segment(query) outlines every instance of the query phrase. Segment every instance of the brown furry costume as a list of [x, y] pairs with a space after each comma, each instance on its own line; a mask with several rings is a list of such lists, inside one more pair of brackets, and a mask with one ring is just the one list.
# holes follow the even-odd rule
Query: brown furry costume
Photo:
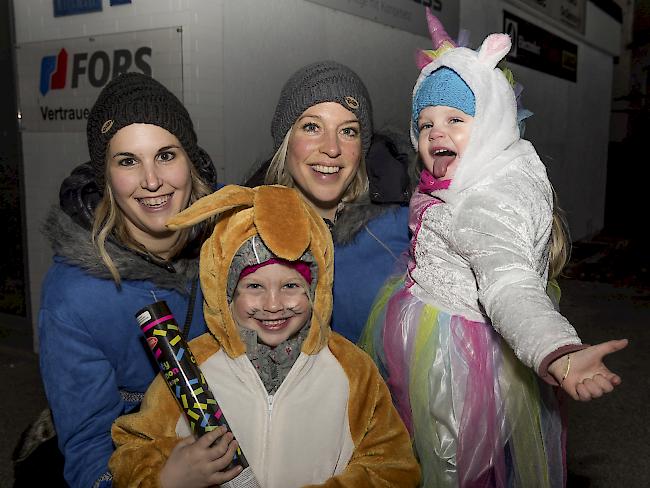
[[[201, 283], [205, 298], [204, 311], [210, 332], [192, 341], [190, 345], [262, 486], [287, 488], [291, 486], [364, 487], [378, 486], [415, 487], [419, 480], [419, 468], [412, 452], [409, 437], [394, 408], [387, 388], [369, 357], [346, 339], [330, 330], [329, 321], [332, 306], [333, 246], [330, 234], [322, 219], [297, 191], [279, 186], [266, 186], [253, 189], [228, 186], [202, 199], [172, 219], [170, 228], [193, 225], [215, 214], [221, 214], [212, 235], [202, 247], [200, 265]], [[273, 413], [281, 417], [291, 411], [291, 429], [305, 437], [315, 431], [340, 433], [340, 445], [333, 445], [338, 464], [329, 468], [330, 457], [316, 455], [307, 458], [307, 466], [298, 466], [290, 456], [282, 466], [267, 466], [270, 460], [258, 455], [259, 445], [239, 433], [246, 432], [246, 423], [237, 409], [228, 410], [228, 402], [240, 402], [246, 407], [247, 398], [219, 397], [218, 376], [212, 381], [205, 369], [221, 360], [220, 375], [228, 370], [250, 365], [246, 351], [230, 312], [225, 290], [231, 261], [241, 244], [256, 233], [278, 258], [294, 261], [309, 249], [315, 258], [319, 270], [309, 334], [303, 343], [300, 356], [289, 375], [305, 375], [306, 381], [295, 381], [285, 388], [286, 396], [293, 394], [292, 403], [299, 399], [316, 410], [294, 414], [291, 405], [278, 403]], [[178, 441], [184, 419], [178, 406], [160, 375], [147, 392], [140, 412], [122, 417], [113, 425], [113, 438], [118, 447], [110, 462], [115, 486], [159, 486], [159, 473], [171, 450]], [[341, 399], [336, 410], [346, 413], [343, 425], [336, 425], [335, 413], [319, 410], [319, 403], [326, 403], [326, 398]], [[305, 445], [285, 446], [298, 452], [319, 447], [320, 438], [311, 438]], [[314, 398], [295, 398], [306, 387]], [[300, 482], [292, 477], [292, 470], [301, 472]], [[274, 432], [280, 443], [286, 432]], [[310, 425], [301, 425], [300, 418], [309, 418]], [[326, 391], [332, 385], [346, 387]], [[323, 449], [332, 448], [325, 439]], [[304, 472], [311, 473], [306, 484]]]

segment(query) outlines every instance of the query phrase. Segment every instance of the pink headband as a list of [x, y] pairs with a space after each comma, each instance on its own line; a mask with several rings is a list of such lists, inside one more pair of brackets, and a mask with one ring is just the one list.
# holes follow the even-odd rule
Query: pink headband
[[308, 285], [311, 285], [312, 278], [309, 264], [302, 261], [289, 261], [278, 258], [272, 258], [262, 263], [248, 266], [243, 269], [239, 276], [239, 280], [265, 266], [272, 264], [280, 264], [286, 266], [295, 270], [304, 278]]

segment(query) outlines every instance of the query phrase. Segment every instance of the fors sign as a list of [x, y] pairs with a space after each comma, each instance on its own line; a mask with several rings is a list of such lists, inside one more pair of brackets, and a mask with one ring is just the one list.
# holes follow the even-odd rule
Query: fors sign
[[102, 88], [115, 77], [126, 72], [139, 72], [155, 78], [183, 100], [183, 54], [182, 29], [177, 26], [156, 29], [24, 43], [17, 46], [17, 61], [21, 130], [29, 132], [62, 132], [81, 133], [85, 131], [87, 118]]
[[[111, 79], [130, 70], [133, 65], [144, 74], [151, 75], [151, 67], [146, 59], [151, 57], [151, 47], [141, 47], [133, 53], [127, 49], [115, 49], [111, 55], [105, 51], [97, 51], [90, 53], [81, 52], [73, 55], [71, 73], [71, 88], [77, 88], [81, 77], [86, 78], [90, 85], [97, 88], [102, 87]], [[68, 53], [63, 47], [56, 56], [46, 56], [42, 58], [41, 65], [40, 88], [41, 94], [45, 95], [50, 89], [60, 89], [65, 88], [68, 68]]]
[[[116, 49], [111, 52], [100, 50], [92, 52], [80, 52], [72, 54], [71, 59], [67, 50], [63, 48], [55, 55], [44, 56], [41, 60], [39, 84], [40, 93], [44, 98], [51, 90], [77, 89], [85, 85], [94, 88], [101, 88], [111, 79], [123, 73], [131, 71], [137, 71], [149, 75], [153, 74], [150, 63], [152, 51], [151, 47], [143, 46], [134, 50], [124, 49]], [[87, 119], [89, 112], [89, 108], [57, 107], [53, 108], [43, 104], [40, 108], [42, 120], [72, 120]]]

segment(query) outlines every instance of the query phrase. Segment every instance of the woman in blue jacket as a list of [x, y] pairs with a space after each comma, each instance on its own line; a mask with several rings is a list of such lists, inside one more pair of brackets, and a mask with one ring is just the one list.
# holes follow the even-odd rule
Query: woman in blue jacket
[[158, 372], [135, 320], [135, 312], [156, 300], [166, 300], [189, 339], [206, 331], [202, 310], [202, 297], [198, 282], [198, 248], [209, 226], [196, 227], [187, 232], [171, 232], [165, 226], [166, 221], [198, 199], [210, 193], [216, 185], [216, 173], [211, 160], [199, 146], [189, 114], [180, 101], [160, 83], [145, 75], [128, 73], [113, 80], [103, 89], [90, 113], [87, 128], [88, 146], [91, 160], [74, 171], [61, 188], [61, 208], [53, 209], [47, 219], [45, 230], [55, 253], [54, 262], [45, 279], [38, 322], [41, 372], [65, 464], [64, 472], [67, 483], [73, 487], [111, 486], [108, 461], [114, 449], [110, 434], [111, 425], [117, 417], [138, 409], [143, 394]]
[[355, 343], [366, 321], [374, 298], [388, 276], [399, 270], [401, 255], [409, 246], [408, 213], [409, 189], [408, 156], [399, 150], [392, 137], [373, 133], [371, 100], [365, 86], [356, 73], [346, 66], [333, 61], [324, 61], [305, 66], [292, 75], [282, 89], [271, 125], [275, 151], [273, 158], [259, 169], [246, 183], [249, 187], [261, 184], [280, 184], [298, 189], [304, 198], [310, 202], [329, 225], [335, 245], [335, 266], [333, 299], [332, 328]]

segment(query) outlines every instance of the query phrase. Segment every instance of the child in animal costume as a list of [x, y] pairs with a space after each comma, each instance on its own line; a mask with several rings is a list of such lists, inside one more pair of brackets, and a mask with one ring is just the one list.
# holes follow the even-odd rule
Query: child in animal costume
[[412, 434], [426, 487], [557, 487], [565, 484], [563, 429], [553, 385], [559, 386], [575, 399], [587, 401], [611, 390], [622, 381], [602, 363], [603, 356], [625, 347], [626, 341], [612, 341], [591, 347], [583, 346], [574, 328], [556, 309], [546, 293], [553, 212], [553, 193], [543, 165], [531, 144], [519, 136], [515, 95], [508, 80], [497, 64], [511, 48], [510, 38], [502, 33], [487, 36], [478, 52], [446, 43], [422, 70], [413, 90], [411, 140], [424, 166], [419, 186], [410, 203], [410, 225], [413, 235], [407, 274], [389, 282], [378, 296], [361, 339], [363, 347], [375, 358], [390, 387], [397, 408]]
[[[264, 186], [253, 189], [229, 186], [201, 200], [169, 222], [171, 228], [189, 226], [220, 213], [214, 232], [201, 249], [200, 276], [205, 298], [204, 313], [210, 331], [189, 343], [201, 369], [262, 487], [337, 486], [360, 487], [383, 486], [410, 487], [419, 484], [419, 467], [413, 455], [409, 436], [393, 405], [388, 390], [371, 359], [364, 352], [330, 329], [329, 320], [332, 306], [333, 246], [328, 226], [296, 190], [278, 186]], [[170, 463], [181, 469], [184, 461], [196, 462], [196, 457], [178, 453], [194, 447], [193, 453], [214, 461], [196, 468], [216, 471], [200, 481], [200, 487], [225, 482], [239, 471], [221, 471], [229, 462], [236, 444], [228, 433], [210, 449], [222, 431], [212, 431], [196, 441], [182, 438], [190, 434], [188, 423], [161, 376], [156, 379], [147, 393], [140, 412], [119, 418], [111, 429], [117, 449], [110, 464], [116, 486], [171, 486], [175, 475], [182, 486], [190, 486], [188, 478], [172, 473]]]

